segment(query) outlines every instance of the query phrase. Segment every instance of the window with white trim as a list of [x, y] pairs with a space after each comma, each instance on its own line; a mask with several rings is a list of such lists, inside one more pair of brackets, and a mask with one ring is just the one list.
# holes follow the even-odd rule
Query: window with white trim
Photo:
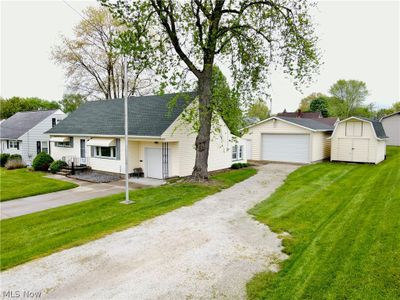
[[235, 144], [232, 148], [232, 160], [238, 160], [238, 146], [236, 145]]
[[243, 145], [240, 145], [239, 148], [239, 158], [240, 160], [243, 159]]
[[47, 153], [48, 153], [48, 142], [46, 141], [42, 141], [41, 144], [41, 151]]
[[19, 142], [14, 140], [10, 140], [9, 143], [9, 148], [14, 148], [19, 149], [19, 145], [18, 144]]
[[96, 158], [109, 158], [113, 159], [116, 158], [116, 148], [115, 146], [111, 147], [103, 147], [97, 146], [95, 147], [95, 151], [94, 153]]
[[65, 142], [55, 142], [55, 146], [58, 147], [71, 147], [71, 142], [69, 141]]

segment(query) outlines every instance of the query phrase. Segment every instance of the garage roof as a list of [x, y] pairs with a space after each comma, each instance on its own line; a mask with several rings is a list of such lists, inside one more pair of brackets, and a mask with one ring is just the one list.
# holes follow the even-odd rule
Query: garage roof
[[287, 121], [294, 124], [302, 126], [315, 131], [333, 131], [334, 127], [331, 125], [321, 122], [317, 119], [296, 118], [286, 117], [276, 117], [276, 119], [279, 119]]

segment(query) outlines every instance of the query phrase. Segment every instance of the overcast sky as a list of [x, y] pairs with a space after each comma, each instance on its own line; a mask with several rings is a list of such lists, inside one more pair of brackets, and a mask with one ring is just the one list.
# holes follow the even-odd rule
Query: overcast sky
[[[400, 99], [400, 8], [399, 1], [320, 1], [315, 15], [324, 62], [320, 75], [315, 78], [315, 82], [301, 91], [296, 91], [290, 81], [282, 76], [279, 71], [272, 74], [272, 86], [273, 112], [296, 109], [301, 98], [313, 92], [327, 93], [330, 86], [339, 79], [353, 79], [365, 81], [370, 92], [367, 102], [374, 102], [379, 107], [387, 107]], [[80, 16], [62, 1], [1, 1], [1, 62], [0, 95], [6, 98], [14, 96], [34, 96], [51, 100], [60, 100], [65, 90], [63, 69], [50, 60], [51, 47], [57, 43], [60, 34], [71, 35], [73, 26], [81, 20]], [[99, 5], [94, 1], [68, 1], [69, 4], [79, 11], [90, 5]]]

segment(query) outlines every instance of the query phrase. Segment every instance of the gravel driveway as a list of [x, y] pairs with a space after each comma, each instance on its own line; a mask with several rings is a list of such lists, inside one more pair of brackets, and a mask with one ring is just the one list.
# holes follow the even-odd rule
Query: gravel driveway
[[1, 273], [1, 292], [9, 290], [39, 292], [51, 299], [239, 299], [245, 298], [245, 283], [257, 272], [276, 269], [274, 262], [285, 257], [281, 252], [281, 240], [265, 226], [255, 221], [247, 214], [247, 210], [270, 195], [297, 166], [280, 164], [271, 164], [260, 167], [257, 175], [226, 190], [208, 197], [191, 206], [182, 208], [145, 222], [140, 225], [105, 237], [78, 247], [68, 249]]

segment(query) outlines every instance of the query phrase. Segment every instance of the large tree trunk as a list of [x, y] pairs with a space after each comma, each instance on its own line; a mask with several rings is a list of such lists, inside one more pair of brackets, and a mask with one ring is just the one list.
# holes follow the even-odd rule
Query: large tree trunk
[[196, 138], [195, 144], [196, 154], [195, 164], [192, 175], [192, 179], [196, 181], [203, 181], [208, 179], [208, 164], [209, 150], [211, 127], [212, 116], [212, 112], [210, 108], [211, 96], [211, 76], [212, 72], [210, 68], [210, 70], [204, 71], [199, 79], [199, 123], [200, 125], [198, 134]]

